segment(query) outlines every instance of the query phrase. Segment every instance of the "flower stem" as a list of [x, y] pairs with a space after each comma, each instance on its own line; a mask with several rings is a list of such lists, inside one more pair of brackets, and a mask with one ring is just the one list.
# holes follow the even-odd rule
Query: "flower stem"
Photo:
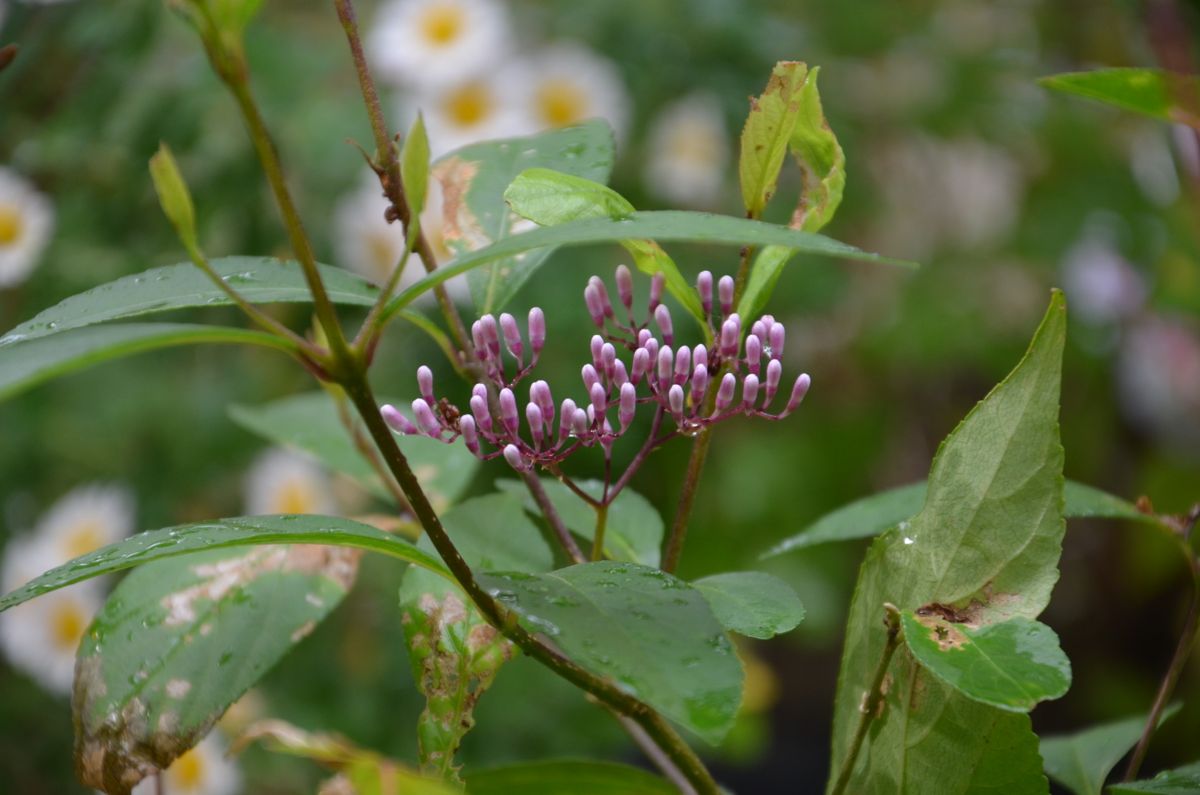
[[581, 563], [586, 561], [586, 557], [565, 525], [560, 515], [549, 498], [538, 476], [532, 470], [521, 473], [527, 487], [558, 539], [560, 544], [574, 563]]
[[594, 534], [593, 545], [591, 553], [591, 561], [597, 561], [602, 560], [604, 555], [604, 540], [606, 528], [608, 512], [608, 504], [605, 503], [596, 508], [596, 522]]
[[672, 572], [677, 568], [681, 557], [696, 494], [711, 442], [711, 429], [706, 427], [700, 433], [693, 444], [677, 509], [670, 533], [664, 546], [662, 567], [663, 571]]

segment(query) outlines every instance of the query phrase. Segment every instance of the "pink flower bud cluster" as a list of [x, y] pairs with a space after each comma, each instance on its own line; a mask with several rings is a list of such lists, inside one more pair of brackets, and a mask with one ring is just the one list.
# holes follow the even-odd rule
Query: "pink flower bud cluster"
[[[780, 412], [769, 411], [781, 387], [785, 327], [766, 314], [745, 330], [733, 309], [734, 279], [725, 275], [716, 284], [715, 307], [713, 275], [705, 270], [697, 279], [697, 289], [715, 341], [710, 345], [675, 345], [675, 331], [670, 311], [661, 301], [665, 282], [660, 273], [652, 278], [646, 322], [638, 322], [634, 313], [632, 273], [623, 265], [616, 270], [617, 293], [625, 319], [619, 319], [603, 280], [593, 275], [584, 290], [585, 305], [599, 332], [590, 340], [590, 360], [581, 366], [583, 400], [565, 399], [557, 405], [546, 380], [532, 382], [523, 410], [514, 389], [534, 367], [545, 340], [545, 318], [540, 308], [531, 309], [528, 321], [529, 361], [519, 327], [512, 315], [485, 316], [471, 326], [476, 352], [486, 379], [474, 387], [466, 413], [434, 397], [432, 372], [424, 365], [416, 372], [420, 397], [412, 402], [412, 421], [390, 405], [381, 408], [384, 419], [397, 433], [426, 435], [450, 443], [460, 436], [470, 451], [485, 460], [501, 456], [518, 471], [555, 464], [581, 447], [600, 446], [606, 450], [631, 427], [639, 406], [654, 404], [657, 428], [662, 416], [670, 417], [677, 429], [657, 441], [676, 435], [694, 435], [707, 426], [740, 414], [779, 420], [796, 410], [811, 384], [807, 373], [795, 378], [787, 403]], [[500, 342], [514, 363], [509, 378]], [[651, 331], [650, 317], [659, 334]]]

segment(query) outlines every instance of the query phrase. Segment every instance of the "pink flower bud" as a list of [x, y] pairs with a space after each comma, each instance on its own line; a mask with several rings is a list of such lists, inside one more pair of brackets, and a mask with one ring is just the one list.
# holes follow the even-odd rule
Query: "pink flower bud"
[[707, 368], [708, 362], [708, 349], [702, 344], [697, 344], [693, 350], [693, 364], [697, 366], [703, 366]]
[[468, 450], [477, 457], [481, 456], [481, 451], [478, 434], [474, 418], [470, 415], [465, 415], [459, 419], [459, 428], [465, 444]]
[[600, 357], [603, 374], [608, 381], [612, 381], [614, 367], [616, 360], [616, 351], [614, 346], [610, 343], [605, 343], [602, 348]]
[[691, 352], [689, 348], [681, 345], [675, 355], [674, 370], [674, 383], [679, 384], [685, 383], [688, 379], [691, 373]]
[[700, 273], [697, 278], [696, 288], [699, 295], [703, 311], [706, 316], [710, 314], [713, 306], [713, 274], [709, 271], [705, 270]]
[[422, 398], [431, 406], [436, 404], [436, 400], [433, 394], [433, 374], [429, 367], [423, 365], [417, 369], [417, 379], [419, 392]]
[[499, 363], [500, 359], [500, 343], [499, 332], [496, 319], [490, 313], [480, 318], [483, 333], [489, 355], [495, 362]]
[[540, 449], [544, 438], [544, 418], [541, 409], [537, 404], [531, 402], [526, 405], [526, 419], [535, 448]]
[[652, 363], [656, 362], [659, 350], [659, 341], [655, 338], [651, 337], [646, 343], [644, 347], [650, 358], [650, 362]]
[[573, 431], [577, 437], [582, 438], [587, 436], [590, 429], [590, 425], [587, 413], [584, 409], [576, 408], [572, 417], [572, 425]]
[[794, 383], [789, 400], [784, 410], [780, 416], [786, 416], [797, 409], [804, 398], [811, 384], [811, 377], [807, 374], [800, 374]]
[[743, 404], [746, 409], [754, 409], [759, 390], [759, 380], [756, 374], [751, 373], [746, 375], [743, 381], [742, 393], [743, 397]]
[[595, 367], [590, 364], [585, 364], [581, 369], [582, 378], [585, 388], [589, 393], [594, 385], [600, 382], [600, 378]]
[[762, 344], [761, 339], [757, 336], [752, 334], [746, 338], [745, 343], [746, 363], [750, 372], [756, 375], [760, 372], [762, 353]]
[[639, 348], [633, 353], [632, 363], [631, 380], [634, 385], [639, 384], [642, 378], [648, 370], [650, 362], [650, 356], [649, 351], [645, 348]]
[[488, 349], [486, 337], [483, 330], [483, 324], [479, 319], [472, 323], [471, 330], [472, 338], [477, 357], [483, 362], [487, 362], [488, 358]]
[[590, 342], [590, 348], [592, 359], [592, 363], [597, 372], [601, 372], [603, 368], [601, 357], [603, 345], [605, 344], [604, 339], [599, 335], [592, 335]]
[[530, 400], [537, 404], [543, 415], [545, 427], [548, 429], [552, 427], [555, 416], [555, 409], [551, 391], [547, 382], [543, 380], [538, 380], [533, 383], [530, 388]]
[[661, 331], [663, 341], [667, 345], [673, 345], [673, 326], [671, 316], [667, 307], [663, 304], [659, 304], [654, 311], [654, 319]]
[[724, 412], [733, 402], [736, 386], [736, 377], [731, 373], [726, 373], [723, 378], [719, 387], [716, 399], [714, 414]]
[[513, 444], [507, 444], [503, 450], [503, 455], [506, 461], [511, 467], [520, 472], [524, 472], [530, 469], [528, 462], [526, 462], [517, 446]]
[[539, 307], [534, 307], [530, 309], [528, 317], [528, 333], [533, 360], [537, 358], [544, 346], [546, 335], [546, 327], [544, 313]]
[[761, 319], [754, 321], [751, 327], [750, 333], [756, 336], [761, 340], [767, 340], [767, 328]]
[[649, 329], [644, 328], [639, 330], [637, 336], [637, 348], [641, 348], [645, 346], [648, 340], [653, 336]]
[[597, 276], [593, 276], [589, 278], [589, 286], [594, 286], [600, 301], [601, 310], [603, 315], [608, 318], [612, 318], [614, 313], [606, 287], [603, 281]]
[[418, 398], [411, 403], [412, 411], [417, 425], [423, 433], [433, 437], [438, 437], [442, 430], [441, 425], [430, 406], [424, 399]]
[[772, 402], [780, 384], [782, 373], [782, 365], [778, 359], [771, 359], [766, 368], [765, 397], [763, 404], [764, 408]]
[[626, 367], [623, 361], [616, 359], [613, 365], [612, 383], [619, 389], [630, 380]]
[[657, 384], [660, 391], [666, 389], [671, 382], [673, 367], [673, 354], [672, 349], [668, 346], [664, 346], [659, 350], [657, 360]]
[[560, 445], [566, 442], [572, 431], [571, 424], [574, 419], [577, 407], [574, 401], [568, 398], [563, 400], [561, 405], [560, 418], [559, 443]]
[[708, 384], [708, 371], [706, 366], [702, 365], [698, 365], [693, 369], [690, 394], [693, 407], [697, 409], [702, 405], [704, 397]]
[[474, 394], [470, 399], [469, 403], [472, 414], [479, 429], [486, 434], [492, 433], [493, 425], [486, 398]]
[[736, 320], [736, 316], [731, 316], [729, 319], [725, 320], [721, 327], [719, 338], [719, 353], [722, 358], [730, 358], [736, 356], [738, 344], [739, 329]]
[[381, 415], [388, 426], [398, 433], [406, 435], [412, 435], [420, 433], [419, 429], [405, 416], [392, 405], [388, 404], [381, 406]]
[[636, 412], [636, 389], [633, 384], [627, 382], [620, 388], [618, 418], [622, 432], [628, 427], [633, 420]]
[[684, 409], [684, 392], [682, 387], [677, 384], [673, 384], [667, 392], [669, 411], [678, 418], [682, 418]]
[[617, 266], [615, 275], [619, 299], [627, 311], [632, 311], [633, 299], [633, 284], [631, 272], [627, 266], [622, 264]]
[[660, 272], [653, 275], [651, 281], [649, 292], [649, 300], [648, 311], [653, 312], [661, 302], [665, 285], [665, 276]]
[[733, 306], [734, 289], [735, 283], [732, 277], [726, 275], [721, 277], [718, 283], [718, 295], [722, 313], [723, 315], [727, 316], [731, 314]]
[[781, 323], [773, 323], [770, 328], [768, 334], [771, 358], [777, 360], [781, 358], [783, 353], [785, 340], [785, 326]]
[[516, 438], [519, 428], [519, 415], [515, 396], [510, 388], [502, 388], [499, 394], [499, 408], [502, 422], [510, 437]]
[[589, 283], [584, 291], [585, 304], [593, 322], [597, 327], [603, 329], [605, 324], [604, 308], [598, 292], [593, 284]]
[[514, 317], [508, 313], [502, 313], [499, 319], [501, 330], [503, 334], [506, 346], [510, 353], [517, 361], [519, 366], [523, 366], [523, 345], [518, 324]]
[[607, 407], [607, 393], [603, 386], [598, 383], [594, 383], [590, 389], [589, 396], [595, 417], [602, 417]]
[[482, 383], [477, 383], [472, 389], [472, 396], [478, 396], [485, 401], [487, 400], [488, 392], [486, 385]]

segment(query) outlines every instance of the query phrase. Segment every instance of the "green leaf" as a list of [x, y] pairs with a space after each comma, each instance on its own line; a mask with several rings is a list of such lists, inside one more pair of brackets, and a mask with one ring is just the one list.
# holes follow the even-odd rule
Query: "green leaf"
[[711, 743], [719, 742], [731, 728], [741, 699], [743, 674], [733, 647], [702, 595], [687, 583], [657, 569], [608, 561], [580, 564], [542, 575], [517, 572], [480, 574], [479, 582], [504, 604], [519, 614], [527, 629], [545, 635], [575, 661], [598, 674], [613, 678], [620, 686]]
[[[654, 568], [658, 567], [664, 529], [661, 515], [646, 498], [626, 487], [609, 506], [605, 532], [605, 555], [615, 560], [637, 563]], [[575, 534], [588, 541], [594, 540], [596, 517], [594, 509], [558, 480], [553, 478], [543, 478], [541, 482], [550, 501], [558, 512], [565, 525]], [[494, 483], [498, 489], [522, 500], [527, 510], [540, 516], [541, 511], [522, 481], [501, 478]], [[575, 482], [584, 492], [598, 499], [603, 491], [603, 482], [598, 480], [584, 480]]]
[[345, 518], [308, 515], [279, 515], [230, 518], [147, 531], [79, 557], [40, 576], [0, 598], [0, 612], [41, 595], [78, 582], [167, 558], [215, 549], [266, 544], [313, 544], [351, 547], [381, 553], [427, 569], [449, 579], [451, 575], [438, 558], [401, 539], [369, 526]]
[[[430, 168], [430, 149], [422, 114], [419, 111], [403, 144], [400, 159], [401, 179], [409, 206], [414, 229], [418, 229], [420, 215], [425, 206]], [[415, 237], [414, 232], [410, 230], [406, 233], [411, 238]]]
[[783, 61], [777, 63], [762, 95], [751, 99], [751, 108], [741, 135], [741, 148], [739, 162], [739, 177], [744, 204], [750, 217], [758, 218], [774, 193], [777, 181], [801, 107], [800, 96], [808, 70], [804, 63]]
[[[767, 558], [825, 543], [847, 541], [873, 537], [889, 529], [903, 524], [918, 512], [925, 499], [925, 482], [920, 482], [892, 489], [852, 502], [825, 515], [799, 532], [768, 550], [761, 558]], [[1136, 521], [1171, 531], [1155, 515], [1141, 512], [1132, 503], [1093, 487], [1067, 480], [1064, 489], [1064, 515], [1068, 518], [1104, 518]]]
[[728, 572], [698, 579], [692, 583], [707, 600], [715, 617], [726, 630], [750, 637], [765, 639], [787, 632], [799, 625], [805, 614], [804, 607], [793, 589], [777, 577], [761, 572]]
[[[1118, 762], [1129, 752], [1139, 739], [1147, 720], [1146, 715], [1099, 725], [1071, 735], [1042, 737], [1040, 741], [1040, 750], [1046, 774], [1076, 795], [1102, 795], [1104, 782]], [[1159, 725], [1179, 711], [1179, 705], [1172, 705], [1162, 712]]]
[[539, 251], [535, 246], [505, 250], [496, 246], [525, 236], [514, 226], [519, 220], [510, 211], [503, 195], [511, 182], [529, 168], [548, 168], [596, 181], [607, 180], [616, 154], [612, 131], [604, 121], [594, 120], [575, 127], [550, 131], [527, 137], [484, 142], [457, 150], [434, 163], [434, 175], [443, 186], [443, 231], [447, 247], [461, 260], [490, 249], [496, 254], [476, 263], [488, 266], [469, 273], [468, 284], [478, 314], [492, 313], [504, 306], [553, 251], [551, 246]]
[[215, 549], [144, 566], [125, 579], [115, 590], [86, 633], [78, 651], [72, 703], [76, 721], [76, 768], [84, 784], [112, 793], [127, 792], [139, 779], [166, 767], [206, 735], [220, 716], [337, 606], [354, 582], [361, 551], [327, 546], [259, 546], [250, 550]]
[[906, 646], [920, 665], [940, 679], [971, 699], [1003, 709], [1018, 712], [1029, 712], [1041, 701], [1062, 697], [1069, 687], [1071, 679], [1070, 662], [1060, 648], [1057, 635], [1048, 626], [1036, 621], [1020, 617], [976, 628], [967, 623], [951, 621], [935, 613], [916, 614], [905, 610], [901, 615]]
[[1194, 127], [1200, 123], [1194, 116], [1194, 110], [1180, 106], [1176, 98], [1188, 95], [1194, 101], [1200, 102], [1200, 81], [1195, 76], [1169, 73], [1156, 69], [1134, 68], [1107, 68], [1089, 71], [1059, 74], [1040, 78], [1039, 83], [1047, 88], [1082, 97], [1161, 120], [1188, 124]]
[[[347, 475], [384, 500], [391, 501], [392, 497], [374, 469], [355, 445], [340, 417], [337, 406], [329, 394], [321, 391], [287, 397], [255, 407], [235, 405], [229, 407], [230, 416], [241, 426], [273, 442], [294, 447], [313, 455], [329, 468]], [[475, 474], [479, 461], [461, 444], [446, 444], [426, 437], [406, 436], [397, 441], [435, 508], [443, 511], [462, 494]], [[357, 417], [351, 409], [349, 416], [357, 423]]]
[[842, 258], [915, 269], [915, 263], [871, 254], [821, 235], [763, 222], [708, 213], [683, 211], [638, 211], [623, 219], [583, 219], [555, 226], [539, 228], [504, 238], [484, 247], [463, 253], [412, 285], [391, 300], [384, 315], [388, 318], [436, 285], [456, 276], [487, 264], [537, 249], [642, 239], [735, 245], [778, 245], [819, 257]]
[[1161, 772], [1152, 779], [1116, 784], [1109, 788], [1110, 795], [1126, 795], [1130, 793], [1152, 793], [1156, 795], [1194, 795], [1200, 791], [1200, 760], [1179, 768]]
[[[980, 628], [1017, 618], [1034, 619], [1044, 609], [1056, 579], [1064, 525], [1062, 514], [1062, 449], [1059, 442], [1058, 419], [1062, 353], [1066, 331], [1066, 312], [1062, 294], [1056, 291], [1043, 321], [1022, 361], [964, 420], [942, 444], [932, 465], [924, 506], [904, 531], [893, 529], [874, 540], [862, 567], [851, 607], [836, 699], [831, 770], [839, 771], [847, 760], [862, 714], [858, 707], [869, 688], [888, 641], [883, 619], [885, 602], [907, 611], [942, 609], [966, 614]], [[928, 672], [902, 647], [891, 659], [882, 716], [876, 718], [852, 769], [848, 792], [893, 791], [963, 793], [987, 790], [1009, 793], [1045, 793], [1047, 787], [1029, 717], [971, 700]]]
[[576, 760], [552, 760], [514, 765], [473, 772], [466, 775], [467, 791], [472, 795], [561, 795], [568, 792], [574, 795], [673, 795], [678, 791], [666, 781], [643, 770], [625, 765], [605, 762]]
[[174, 346], [198, 344], [250, 344], [289, 352], [294, 349], [290, 342], [264, 332], [234, 328], [181, 324], [138, 324], [134, 323], [73, 330], [63, 333], [0, 346], [0, 400], [4, 399], [57, 377], [107, 361], [135, 354]]
[[[119, 279], [65, 299], [0, 337], [0, 346], [94, 324], [180, 309], [231, 304], [229, 298], [201, 271], [190, 262], [153, 269]], [[251, 303], [308, 303], [311, 298], [299, 265], [293, 262], [263, 257], [228, 257], [211, 261], [212, 268]], [[336, 304], [370, 306], [375, 302], [379, 290], [363, 279], [343, 269], [321, 265], [320, 270], [331, 299]]]

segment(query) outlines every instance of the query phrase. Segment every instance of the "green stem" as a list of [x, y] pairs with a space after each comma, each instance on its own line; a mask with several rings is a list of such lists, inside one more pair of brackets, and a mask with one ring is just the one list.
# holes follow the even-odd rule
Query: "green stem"
[[874, 674], [870, 688], [860, 709], [859, 722], [848, 753], [844, 760], [830, 795], [842, 795], [845, 791], [854, 770], [855, 764], [871, 723], [877, 715], [885, 694], [883, 685], [890, 662], [899, 643], [900, 631], [900, 613], [894, 605], [885, 604], [887, 633], [887, 641], [878, 666]]
[[591, 553], [591, 561], [597, 561], [602, 560], [604, 555], [604, 542], [609, 504], [605, 503], [596, 508], [596, 523], [595, 527], [593, 545]]
[[694, 442], [688, 463], [683, 485], [671, 530], [664, 547], [662, 569], [668, 572], [673, 572], [679, 564], [696, 495], [711, 441], [711, 428], [705, 427]]
[[522, 477], [531, 495], [537, 504], [551, 527], [564, 550], [569, 556], [573, 563], [581, 563], [586, 561], [585, 556], [566, 526], [557, 510], [550, 499], [537, 475], [533, 472], [529, 471], [523, 473]]

